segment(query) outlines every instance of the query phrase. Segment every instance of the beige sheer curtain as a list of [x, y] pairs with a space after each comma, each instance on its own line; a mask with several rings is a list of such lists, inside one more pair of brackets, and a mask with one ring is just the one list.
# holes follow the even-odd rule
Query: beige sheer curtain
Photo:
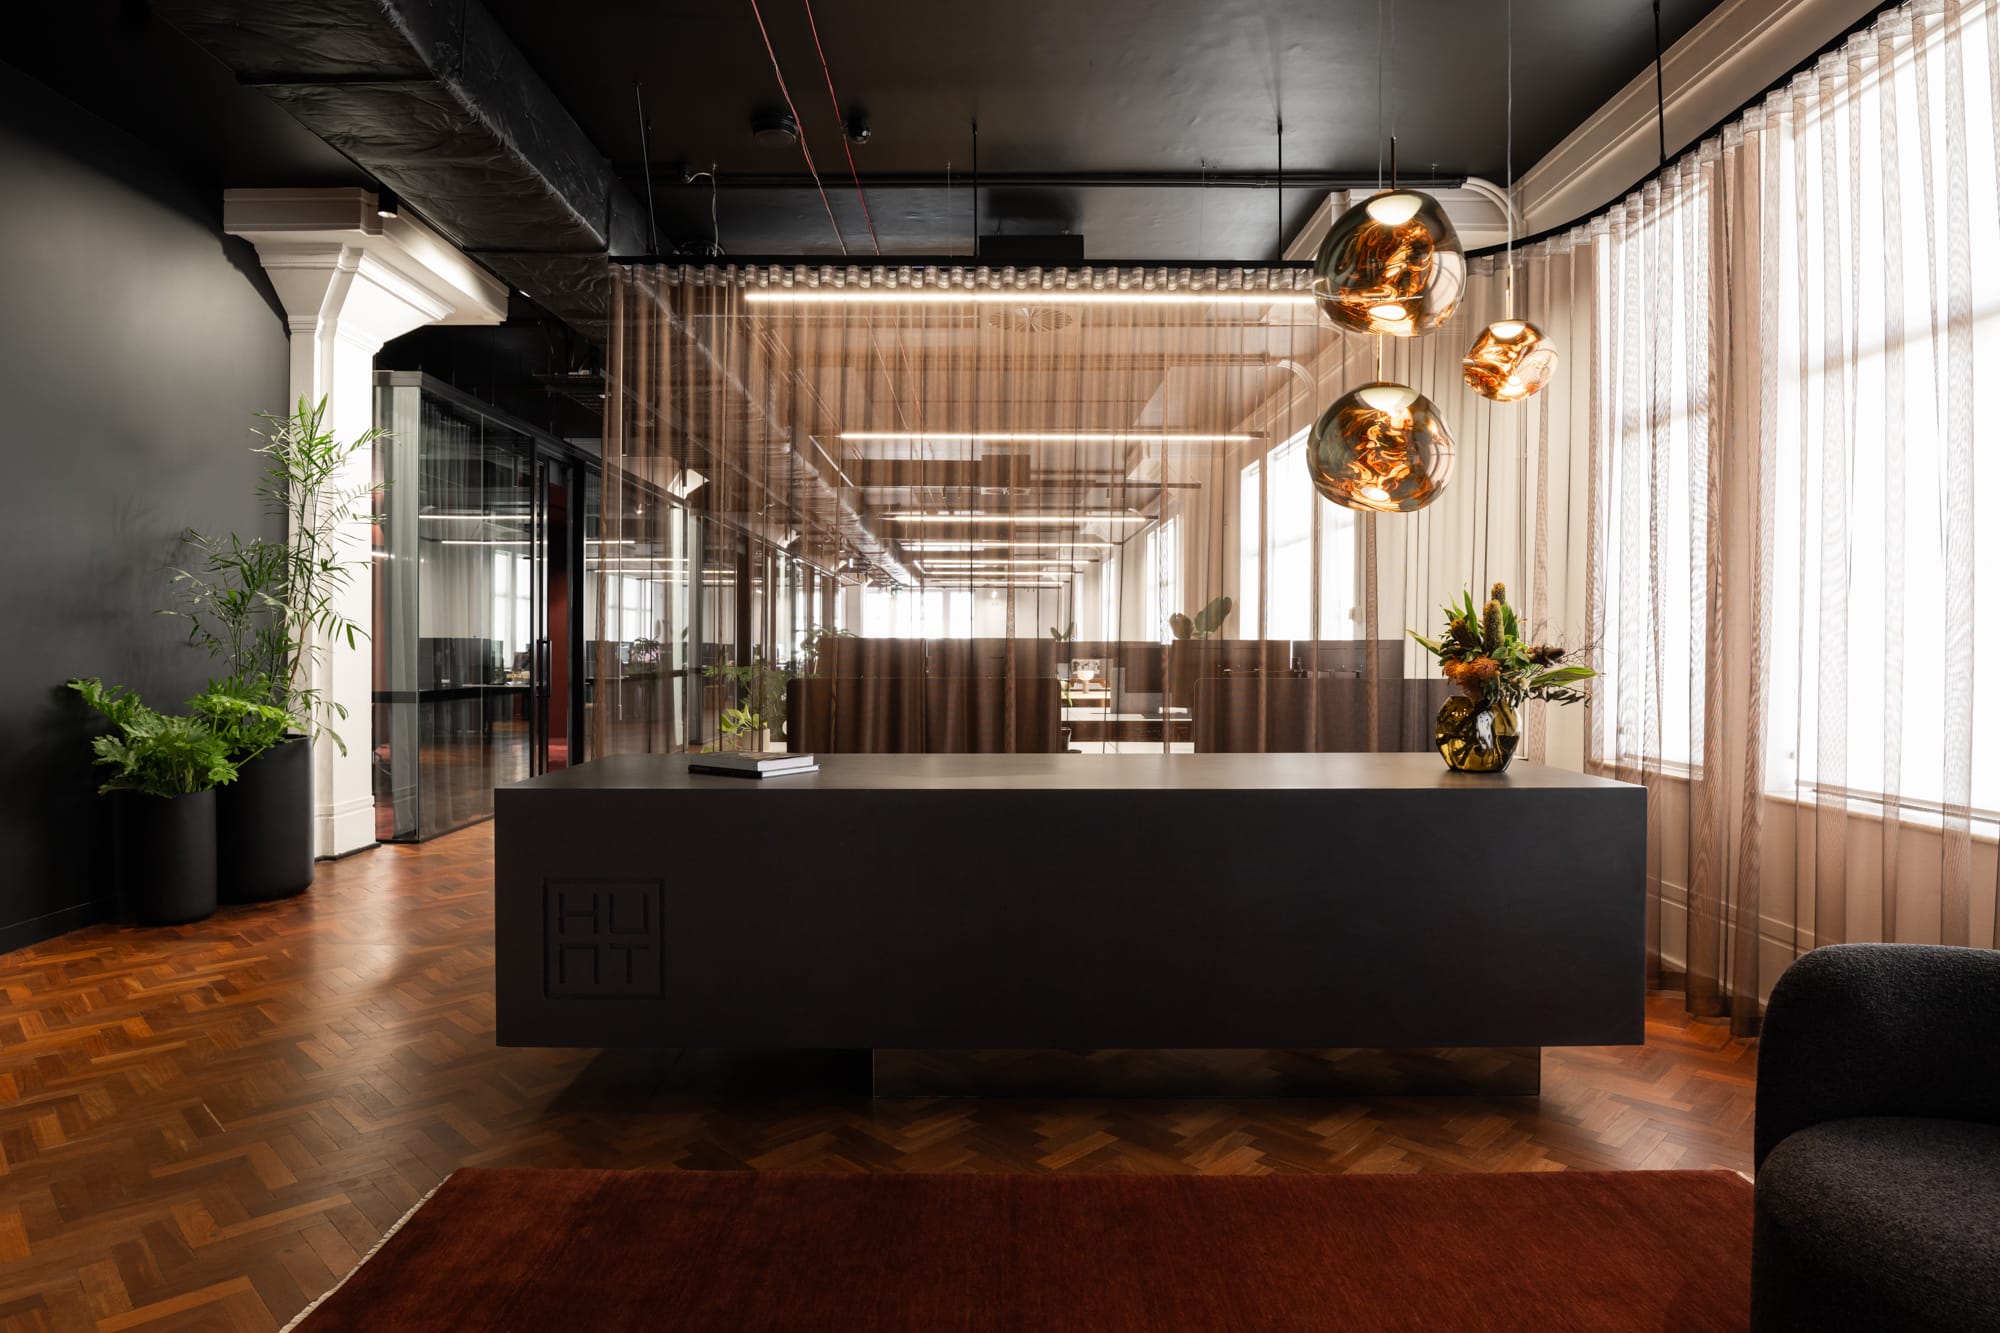
[[[1386, 350], [1386, 367], [1438, 400], [1460, 441], [1457, 475], [1440, 503], [1421, 515], [1364, 517], [1322, 501], [1309, 483], [1307, 430], [1336, 397], [1375, 374], [1373, 342], [1337, 335], [1316, 312], [1305, 270], [631, 267], [616, 269], [600, 562], [594, 573], [593, 753], [719, 744], [725, 709], [745, 704], [745, 668], [773, 667], [790, 745], [824, 751], [1427, 750], [1443, 682], [1404, 637], [1461, 590], [1504, 578], [1533, 623], [1576, 638], [1583, 626], [1584, 455], [1570, 446], [1588, 391], [1566, 380], [1530, 405], [1501, 409], [1462, 390], [1457, 362], [1476, 325], [1499, 311], [1499, 274], [1479, 262], [1463, 312], [1437, 336]], [[1579, 255], [1553, 246], [1523, 261], [1522, 292], [1562, 300], [1551, 331], [1584, 346], [1591, 315], [1574, 315]], [[1583, 718], [1544, 719], [1530, 712], [1528, 756], [1582, 765]], [[1225, 595], [1234, 609], [1213, 625], [1198, 616]]]
[[2000, 362], [2000, 32], [1993, 4], [1937, 2], [1892, 11], [1565, 243], [1591, 261], [1575, 297], [1598, 329], [1585, 362], [1569, 369], [1590, 381], [1590, 631], [1607, 675], [1590, 716], [1593, 764], [1650, 791], [1653, 958], [1665, 975], [1683, 971], [1691, 1008], [1753, 1032], [1771, 983], [1796, 953], [1822, 943], [1873, 938], [1995, 945], [1995, 810], [2000, 808], [2000, 768], [1990, 744], [2000, 680]]

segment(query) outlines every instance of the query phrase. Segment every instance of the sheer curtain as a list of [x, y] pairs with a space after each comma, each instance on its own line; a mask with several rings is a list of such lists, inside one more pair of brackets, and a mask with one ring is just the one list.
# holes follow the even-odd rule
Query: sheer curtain
[[[1577, 638], [1584, 627], [1585, 452], [1575, 446], [1589, 381], [1572, 376], [1530, 404], [1500, 408], [1463, 390], [1458, 361], [1477, 324], [1498, 314], [1501, 280], [1491, 261], [1477, 261], [1462, 312], [1437, 336], [1385, 349], [1385, 366], [1440, 402], [1459, 442], [1458, 472], [1441, 501], [1420, 515], [1361, 516], [1319, 498], [1308, 470], [1308, 429], [1338, 395], [1375, 375], [1373, 342], [1336, 334], [1315, 309], [1305, 269], [1077, 269], [623, 266], [615, 270], [602, 520], [605, 592], [593, 600], [600, 688], [590, 730], [595, 753], [717, 744], [723, 709], [742, 703], [741, 668], [770, 663], [786, 696], [782, 741], [819, 750], [1428, 750], [1443, 684], [1404, 630], [1434, 630], [1438, 607], [1465, 589], [1504, 579], [1536, 628]], [[1559, 303], [1550, 330], [1568, 346], [1586, 347], [1593, 312], [1570, 298], [1587, 270], [1588, 248], [1553, 246], [1523, 259], [1521, 291]], [[1527, 757], [1582, 766], [1583, 716], [1543, 716], [1529, 711]], [[809, 610], [780, 623], [769, 590], [786, 578], [816, 580]], [[655, 650], [684, 655], [679, 685], [630, 677]], [[1224, 596], [1234, 609], [1206, 623], [1200, 613]]]
[[1594, 255], [1588, 299], [1599, 330], [1583, 367], [1591, 382], [1590, 614], [1604, 679], [1591, 715], [1592, 765], [1650, 791], [1653, 958], [1667, 976], [1683, 970], [1691, 1008], [1753, 1031], [1771, 982], [1795, 954], [1820, 943], [1871, 938], [1997, 945], [1994, 908], [2000, 759], [1980, 741], [2000, 716], [2000, 328], [2000, 29], [1991, 0], [1926, 0], [1889, 12], [1573, 238]]

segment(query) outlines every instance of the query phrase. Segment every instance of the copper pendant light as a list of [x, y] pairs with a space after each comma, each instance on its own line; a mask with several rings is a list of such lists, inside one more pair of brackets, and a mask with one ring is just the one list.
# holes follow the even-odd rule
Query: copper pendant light
[[1488, 325], [1462, 360], [1463, 378], [1469, 388], [1485, 397], [1502, 402], [1518, 402], [1543, 388], [1552, 379], [1559, 359], [1554, 344], [1538, 327], [1528, 321], [1506, 318]]
[[1511, 160], [1512, 98], [1512, 37], [1511, 2], [1506, 5], [1507, 95], [1507, 176], [1506, 195], [1507, 235], [1504, 318], [1487, 325], [1461, 362], [1464, 383], [1476, 393], [1499, 402], [1517, 402], [1541, 390], [1553, 377], [1559, 359], [1553, 341], [1533, 323], [1514, 317], [1514, 273], [1512, 251], [1514, 224]]
[[1354, 510], [1394, 513], [1420, 510], [1437, 497], [1450, 478], [1454, 459], [1454, 444], [1434, 403], [1410, 387], [1379, 379], [1342, 395], [1313, 427], [1308, 458], [1313, 482], [1319, 493], [1332, 502]]
[[1425, 192], [1397, 187], [1393, 184], [1344, 212], [1324, 237], [1314, 260], [1313, 289], [1321, 310], [1333, 323], [1350, 331], [1408, 337], [1426, 333], [1443, 323], [1454, 312], [1465, 288], [1465, 259], [1457, 233], [1437, 200]]

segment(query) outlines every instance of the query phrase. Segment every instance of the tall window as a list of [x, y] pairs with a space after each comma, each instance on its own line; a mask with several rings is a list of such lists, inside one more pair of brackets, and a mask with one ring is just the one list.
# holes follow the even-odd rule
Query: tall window
[[1178, 515], [1163, 519], [1148, 532], [1144, 542], [1144, 570], [1140, 592], [1146, 603], [1146, 614], [1161, 642], [1168, 642], [1173, 636], [1168, 621], [1173, 614], [1182, 610], [1182, 581]]
[[[1702, 763], [1707, 709], [1721, 701], [1733, 735], [1752, 724], [1764, 738], [1760, 769], [1765, 790], [1807, 801], [1895, 802], [1904, 811], [2000, 811], [2000, 748], [1984, 743], [2000, 710], [2000, 354], [2000, 161], [1996, 161], [1996, 5], [1969, 0], [1946, 10], [1893, 12], [1745, 115], [1743, 121], [1613, 212], [1597, 244], [1595, 372], [1600, 384], [1600, 665], [1595, 750], [1604, 762]], [[1730, 659], [1711, 678], [1705, 647], [1755, 604], [1761, 675]]]
[[[1313, 524], [1316, 509], [1320, 525], [1319, 579], [1320, 609], [1319, 639], [1345, 639], [1359, 636], [1355, 620], [1357, 515], [1322, 498], [1307, 481], [1306, 454], [1309, 432], [1302, 430], [1262, 458], [1242, 468], [1239, 502], [1240, 633], [1246, 637], [1305, 640], [1315, 637], [1312, 621], [1313, 571]], [[1259, 615], [1260, 580], [1268, 560], [1267, 616]], [[1270, 489], [1265, 495], [1265, 467], [1269, 467]]]

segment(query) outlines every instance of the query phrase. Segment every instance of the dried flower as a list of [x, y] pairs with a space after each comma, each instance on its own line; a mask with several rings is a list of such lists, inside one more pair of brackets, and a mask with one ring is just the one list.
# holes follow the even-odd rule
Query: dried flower
[[1490, 600], [1504, 605], [1508, 599], [1505, 582], [1496, 581], [1492, 585], [1490, 593]]
[[[1497, 598], [1486, 603], [1483, 615], [1483, 643], [1486, 653], [1498, 652], [1502, 645], [1502, 601]], [[1504, 592], [1504, 587], [1496, 585], [1495, 592]]]

